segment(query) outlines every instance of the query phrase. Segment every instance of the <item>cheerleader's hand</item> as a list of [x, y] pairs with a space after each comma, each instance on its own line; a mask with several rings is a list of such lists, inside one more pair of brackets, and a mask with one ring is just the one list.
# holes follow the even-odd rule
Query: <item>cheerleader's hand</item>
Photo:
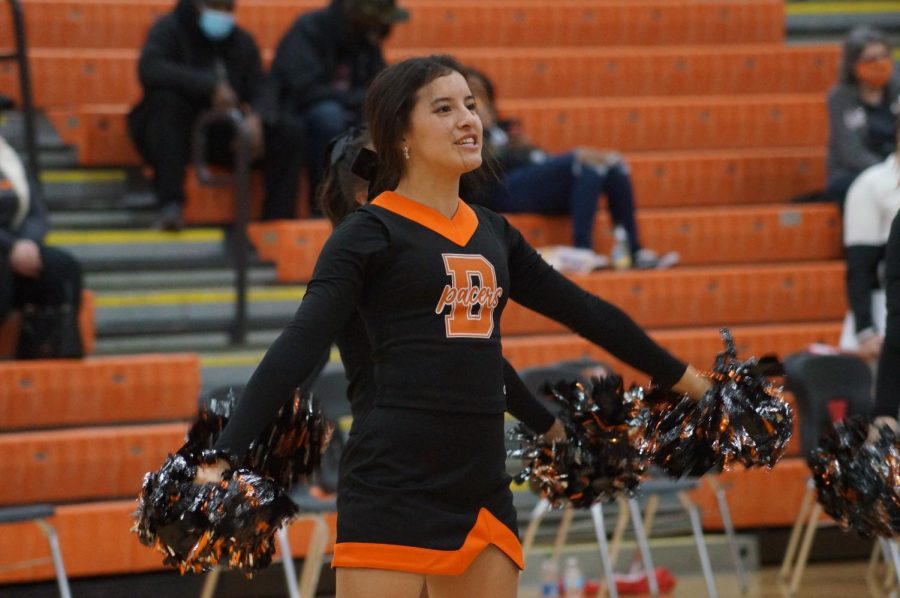
[[551, 426], [543, 435], [544, 442], [548, 444], [562, 443], [567, 441], [567, 435], [564, 427], [560, 420], [556, 418]]
[[199, 465], [193, 483], [200, 485], [207, 483], [216, 483], [220, 482], [225, 471], [230, 468], [229, 463], [223, 459], [218, 459], [213, 465]]
[[897, 435], [900, 428], [896, 419], [889, 416], [880, 416], [875, 418], [870, 425], [867, 439], [867, 443], [874, 444], [880, 439], [880, 434], [881, 428], [886, 427], [890, 428]]
[[671, 389], [677, 393], [686, 394], [696, 401], [699, 401], [711, 387], [711, 382], [709, 378], [703, 375], [691, 365], [688, 365], [682, 377]]

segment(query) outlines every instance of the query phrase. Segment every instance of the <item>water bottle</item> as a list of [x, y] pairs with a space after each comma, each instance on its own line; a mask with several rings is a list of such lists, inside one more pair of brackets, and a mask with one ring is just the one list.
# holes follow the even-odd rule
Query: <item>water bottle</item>
[[557, 561], [549, 557], [542, 562], [541, 571], [541, 598], [559, 598], [559, 574]]
[[626, 270], [632, 268], [632, 258], [631, 249], [626, 230], [621, 226], [616, 226], [613, 231], [614, 242], [611, 254], [611, 258], [613, 267], [618, 270]]
[[582, 598], [584, 594], [584, 576], [580, 568], [577, 557], [573, 556], [569, 556], [566, 561], [566, 564], [563, 576], [564, 598]]

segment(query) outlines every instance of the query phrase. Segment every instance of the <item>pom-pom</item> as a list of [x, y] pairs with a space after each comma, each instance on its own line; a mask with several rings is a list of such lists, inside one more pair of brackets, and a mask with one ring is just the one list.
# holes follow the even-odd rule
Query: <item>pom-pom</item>
[[748, 468], [759, 466], [772, 467], [781, 457], [791, 436], [793, 416], [789, 405], [782, 397], [782, 390], [766, 378], [774, 373], [772, 361], [752, 358], [738, 362], [733, 340], [729, 331], [723, 328], [722, 335], [726, 348], [717, 358], [713, 370], [707, 374], [711, 381], [711, 388], [699, 401], [667, 391], [651, 390], [646, 393], [646, 400], [651, 404], [654, 453], [653, 460], [671, 476], [702, 475], [709, 471], [720, 471], [736, 462]]
[[808, 459], [820, 503], [826, 512], [845, 529], [853, 529], [865, 536], [895, 537], [900, 531], [900, 440], [892, 429], [886, 426], [879, 428], [875, 442], [867, 442], [870, 426], [861, 418], [847, 418], [824, 433], [817, 448], [811, 452]]
[[511, 456], [523, 458], [524, 469], [516, 478], [518, 482], [530, 481], [535, 490], [557, 507], [569, 504], [577, 508], [588, 508], [594, 503], [612, 500], [622, 494], [631, 495], [639, 484], [647, 462], [648, 450], [646, 436], [649, 412], [641, 404], [640, 390], [623, 393], [621, 377], [611, 376], [601, 379], [593, 378], [591, 394], [587, 392], [582, 384], [561, 382], [553, 386], [546, 384], [541, 390], [550, 396], [562, 407], [558, 416], [566, 429], [567, 442], [547, 445], [541, 436], [520, 425], [513, 434], [520, 442], [520, 448], [510, 452]]
[[184, 449], [169, 457], [158, 472], [145, 474], [137, 515], [137, 521], [133, 529], [142, 543], [164, 554], [164, 564], [177, 568], [183, 573], [210, 570], [220, 563], [242, 571], [249, 577], [270, 563], [274, 552], [274, 537], [279, 527], [295, 514], [296, 506], [277, 484], [246, 469], [228, 470], [220, 483], [194, 484], [193, 480], [199, 464], [211, 464], [219, 456], [212, 452], [200, 453]]
[[[322, 453], [331, 436], [332, 429], [310, 397], [297, 392], [291, 401], [279, 410], [273, 422], [254, 440], [243, 458], [212, 448], [226, 425], [236, 401], [232, 392], [226, 399], [213, 399], [201, 409], [187, 436], [186, 443], [156, 471], [145, 475], [133, 529], [142, 543], [165, 554], [164, 563], [186, 572], [207, 570], [221, 563], [244, 572], [248, 577], [271, 562], [275, 532], [297, 511], [284, 490], [309, 475], [318, 467]], [[199, 465], [210, 465], [223, 458], [231, 465], [220, 483], [198, 485], [193, 482]]]

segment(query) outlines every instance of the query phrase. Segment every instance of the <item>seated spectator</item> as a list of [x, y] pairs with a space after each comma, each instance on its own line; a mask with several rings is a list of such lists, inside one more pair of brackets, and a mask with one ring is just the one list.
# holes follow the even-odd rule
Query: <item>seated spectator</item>
[[271, 71], [271, 78], [278, 100], [280, 121], [305, 128], [306, 158], [313, 197], [322, 177], [326, 159], [325, 150], [330, 141], [351, 126], [362, 124], [362, 107], [368, 85], [385, 66], [381, 45], [394, 24], [408, 19], [408, 12], [396, 6], [394, 0], [332, 0], [327, 7], [304, 14], [292, 25], [278, 45]]
[[[847, 299], [851, 310], [845, 321], [840, 345], [844, 350], [858, 351], [862, 359], [871, 360], [877, 359], [881, 350], [885, 326], [885, 298], [879, 268], [884, 259], [886, 246], [892, 222], [900, 209], [900, 139], [896, 152], [861, 173], [849, 188], [844, 215], [844, 241], [847, 271], [846, 276]], [[896, 125], [900, 133], [900, 120]]]
[[828, 94], [829, 131], [826, 193], [843, 207], [847, 191], [853, 181], [863, 170], [884, 160], [894, 149], [896, 142], [895, 125], [900, 104], [900, 80], [895, 76], [890, 43], [883, 33], [867, 27], [859, 27], [852, 30], [845, 42], [838, 83]]
[[65, 251], [42, 244], [48, 229], [46, 209], [38, 193], [32, 193], [28, 175], [20, 158], [7, 141], [0, 136], [0, 322], [4, 321], [14, 309], [22, 312], [19, 340], [16, 352], [16, 358], [74, 358], [84, 355], [77, 320], [81, 297], [81, 274], [79, 264]]
[[605, 193], [611, 218], [616, 230], [617, 244], [627, 244], [628, 252], [623, 256], [613, 256], [613, 266], [622, 268], [635, 267], [642, 268], [665, 267], [677, 262], [677, 253], [669, 254], [662, 259], [654, 252], [642, 246], [636, 221], [632, 186], [628, 166], [616, 151], [580, 147], [560, 155], [549, 155], [530, 143], [524, 136], [518, 123], [514, 121], [499, 121], [497, 114], [494, 85], [484, 73], [470, 69], [467, 77], [484, 127], [484, 149], [494, 160], [499, 180], [494, 184], [482, 182], [477, 193], [465, 186], [462, 197], [470, 202], [483, 204], [500, 213], [566, 214], [571, 216], [574, 247], [592, 251], [594, 221], [600, 195]]
[[[193, 126], [198, 116], [206, 110], [239, 110], [247, 120], [251, 134], [250, 143], [253, 160], [265, 157], [266, 198], [263, 210], [263, 219], [292, 218], [295, 214], [297, 184], [302, 158], [302, 131], [285, 129], [267, 120], [266, 126], [254, 106], [260, 101], [263, 81], [262, 64], [257, 46], [250, 34], [234, 23], [234, 0], [178, 0], [174, 10], [161, 18], [151, 29], [141, 52], [138, 69], [144, 97], [128, 116], [129, 131], [137, 149], [153, 170], [154, 190], [162, 209], [161, 228], [175, 231], [183, 227], [182, 210], [185, 199], [185, 172], [190, 161]], [[233, 166], [233, 143], [235, 132], [231, 123], [223, 122], [210, 126], [208, 136], [208, 162], [224, 166]]]

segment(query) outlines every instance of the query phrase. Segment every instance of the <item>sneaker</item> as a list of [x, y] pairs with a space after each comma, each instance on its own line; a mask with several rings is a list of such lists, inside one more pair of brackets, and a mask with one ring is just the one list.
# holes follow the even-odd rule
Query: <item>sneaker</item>
[[182, 213], [182, 206], [176, 202], [169, 202], [163, 204], [157, 224], [157, 228], [166, 231], [176, 232], [180, 231], [184, 228], [185, 224]]
[[610, 264], [608, 257], [588, 249], [557, 245], [544, 247], [537, 250], [543, 259], [555, 269], [563, 273], [587, 273], [599, 269], [608, 268]]
[[639, 249], [634, 256], [634, 267], [638, 269], [663, 269], [671, 267], [677, 264], [680, 260], [680, 256], [677, 251], [671, 251], [660, 257], [655, 251], [648, 249]]

